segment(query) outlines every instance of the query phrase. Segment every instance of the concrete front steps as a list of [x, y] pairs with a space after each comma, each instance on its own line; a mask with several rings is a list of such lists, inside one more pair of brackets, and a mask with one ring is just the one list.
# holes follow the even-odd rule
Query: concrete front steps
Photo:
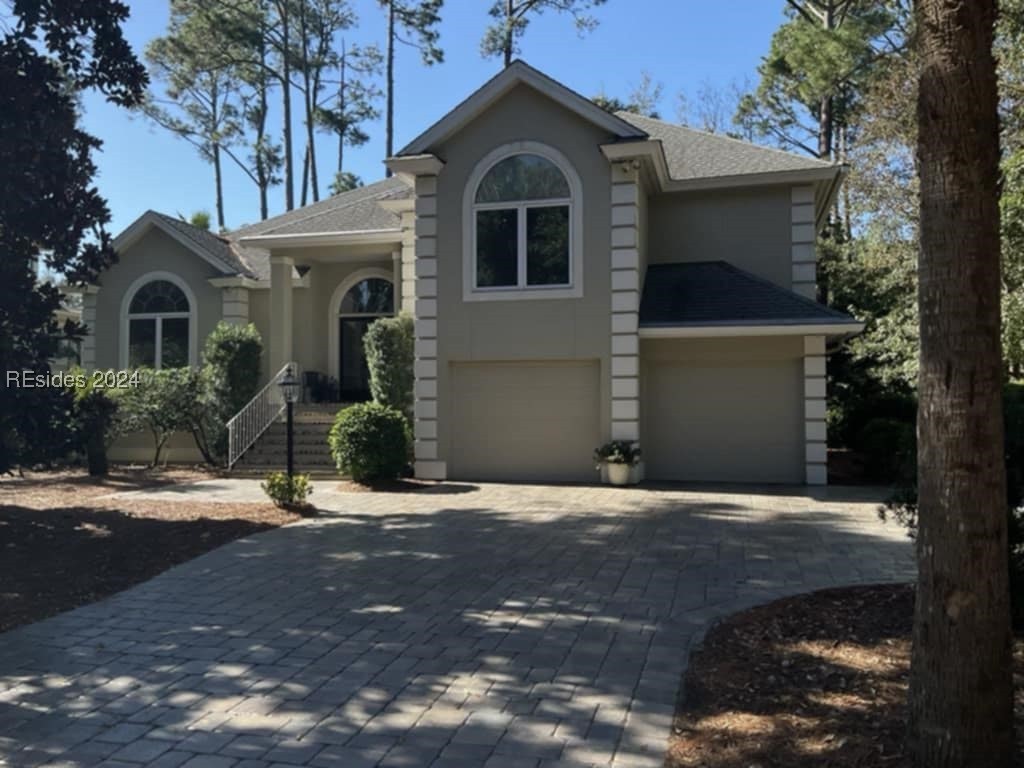
[[[293, 418], [293, 454], [295, 471], [317, 475], [340, 476], [329, 450], [327, 436], [337, 413], [346, 404], [300, 404], [295, 406]], [[283, 413], [241, 458], [232, 469], [233, 473], [247, 475], [262, 475], [275, 470], [285, 470], [287, 463], [287, 431], [286, 418]]]

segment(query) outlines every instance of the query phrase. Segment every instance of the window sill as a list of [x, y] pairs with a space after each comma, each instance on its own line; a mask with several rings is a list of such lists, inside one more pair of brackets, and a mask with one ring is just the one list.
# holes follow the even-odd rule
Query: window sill
[[583, 290], [581, 285], [555, 288], [489, 289], [480, 290], [476, 289], [464, 290], [462, 299], [466, 302], [522, 301], [525, 300], [548, 300], [574, 298], [582, 298]]

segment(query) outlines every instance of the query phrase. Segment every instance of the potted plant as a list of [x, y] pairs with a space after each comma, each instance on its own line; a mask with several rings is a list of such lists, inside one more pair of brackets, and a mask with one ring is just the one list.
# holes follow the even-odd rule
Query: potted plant
[[610, 483], [617, 486], [629, 485], [631, 470], [639, 461], [642, 452], [633, 442], [624, 440], [614, 440], [606, 443], [595, 450], [594, 457], [599, 470], [603, 464], [607, 467], [608, 477]]

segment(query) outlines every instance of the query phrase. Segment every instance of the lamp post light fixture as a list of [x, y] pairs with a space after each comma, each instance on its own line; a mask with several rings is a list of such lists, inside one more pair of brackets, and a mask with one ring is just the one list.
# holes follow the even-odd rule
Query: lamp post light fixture
[[300, 382], [294, 371], [294, 366], [290, 363], [278, 381], [286, 406], [287, 420], [286, 424], [287, 444], [287, 473], [290, 481], [294, 473], [293, 438], [293, 405], [299, 399], [300, 387]]

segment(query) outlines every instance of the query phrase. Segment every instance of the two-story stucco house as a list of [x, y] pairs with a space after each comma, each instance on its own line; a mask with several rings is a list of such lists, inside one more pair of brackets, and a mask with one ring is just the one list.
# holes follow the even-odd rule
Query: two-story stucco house
[[838, 166], [630, 114], [613, 114], [519, 61], [492, 79], [386, 162], [394, 177], [218, 237], [157, 213], [146, 213], [115, 241], [121, 258], [86, 295], [84, 320], [95, 330], [82, 349], [86, 364], [98, 368], [195, 363], [205, 337], [219, 320], [255, 323], [268, 346], [264, 374], [268, 381], [288, 363], [338, 379], [340, 402], [366, 398], [367, 383], [361, 336], [373, 318], [404, 311], [415, 316], [415, 469], [423, 479], [594, 481], [593, 448], [610, 438], [640, 441], [648, 480], [822, 483], [826, 482], [825, 345], [862, 329], [854, 319], [816, 303], [816, 239], [843, 178]]

